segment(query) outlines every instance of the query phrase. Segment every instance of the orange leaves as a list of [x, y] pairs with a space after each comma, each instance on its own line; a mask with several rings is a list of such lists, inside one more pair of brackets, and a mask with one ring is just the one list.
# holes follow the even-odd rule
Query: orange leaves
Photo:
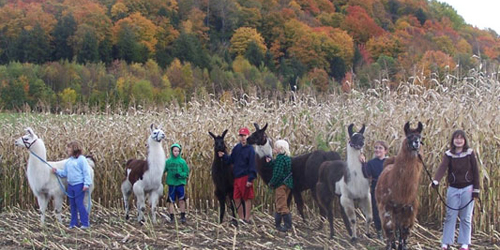
[[346, 8], [348, 13], [341, 27], [349, 32], [356, 42], [364, 43], [374, 36], [378, 36], [383, 34], [384, 30], [376, 24], [374, 20], [370, 17], [364, 9], [358, 6], [350, 6]]
[[244, 55], [250, 43], [253, 42], [260, 48], [263, 53], [265, 53], [266, 49], [263, 38], [260, 34], [255, 28], [245, 27], [239, 27], [235, 32], [232, 37], [230, 41], [231, 45], [230, 49], [231, 53], [238, 55]]
[[153, 22], [146, 18], [141, 15], [140, 13], [136, 12], [127, 17], [122, 19], [115, 23], [114, 27], [112, 28], [113, 38], [113, 42], [115, 43], [117, 42], [117, 38], [120, 32], [124, 27], [128, 27], [133, 31], [136, 36], [138, 42], [142, 44], [151, 52], [155, 52], [155, 46], [157, 42], [156, 35], [158, 28]]
[[28, 4], [23, 4], [19, 6], [12, 4], [7, 4], [0, 8], [0, 31], [5, 29], [6, 33], [5, 34], [11, 37], [17, 37], [23, 29], [26, 30], [31, 30], [38, 23], [47, 35], [52, 31], [57, 21], [51, 14], [44, 12], [41, 3], [37, 3], [33, 2]]

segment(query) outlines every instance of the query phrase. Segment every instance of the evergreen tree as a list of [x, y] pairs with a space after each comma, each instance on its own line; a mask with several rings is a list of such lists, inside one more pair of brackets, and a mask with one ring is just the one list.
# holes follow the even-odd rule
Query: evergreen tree
[[112, 62], [113, 59], [112, 54], [112, 44], [109, 38], [109, 36], [106, 36], [104, 40], [99, 43], [99, 56], [101, 61], [108, 65]]
[[19, 36], [16, 42], [16, 48], [15, 57], [18, 61], [23, 62], [27, 62], [36, 63], [40, 64], [45, 62], [50, 59], [51, 52], [49, 42], [49, 38], [45, 32], [38, 23], [36, 24], [31, 31], [23, 30]]
[[173, 58], [177, 58], [183, 62], [187, 61], [192, 63], [192, 64], [201, 68], [209, 68], [209, 61], [208, 52], [203, 48], [201, 43], [197, 37], [193, 34], [182, 33], [178, 38], [173, 44], [172, 49]]
[[118, 41], [116, 45], [117, 53], [117, 57], [124, 60], [128, 63], [135, 62], [145, 62], [145, 59], [147, 59], [147, 49], [139, 44], [135, 35], [133, 31], [128, 27], [124, 27], [119, 34]]
[[347, 69], [344, 61], [341, 57], [335, 56], [336, 57], [331, 58], [329, 62], [330, 66], [330, 74], [328, 74], [336, 80], [340, 82], [345, 76]]
[[52, 33], [53, 38], [54, 38], [53, 42], [54, 52], [52, 56], [52, 61], [57, 61], [63, 59], [71, 60], [73, 56], [73, 49], [68, 42], [70, 37], [73, 36], [76, 30], [77, 24], [72, 14], [71, 13], [59, 19], [57, 24]]
[[79, 52], [78, 53], [77, 59], [78, 63], [98, 62], [99, 60], [99, 52], [98, 43], [97, 39], [94, 34], [90, 32], [86, 32], [82, 42], [81, 48]]
[[244, 56], [250, 63], [257, 67], [259, 67], [264, 60], [264, 55], [261, 50], [256, 43], [252, 41], [253, 42], [250, 42]]

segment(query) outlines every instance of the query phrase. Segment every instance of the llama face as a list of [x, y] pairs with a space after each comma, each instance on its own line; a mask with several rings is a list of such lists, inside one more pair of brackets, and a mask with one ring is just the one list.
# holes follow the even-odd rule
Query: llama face
[[213, 132], [209, 132], [209, 134], [213, 137], [214, 141], [214, 148], [215, 152], [225, 152], [226, 150], [226, 146], [224, 142], [224, 138], [228, 130], [225, 130], [222, 134], [221, 136], [217, 136], [212, 133]]
[[20, 147], [24, 147], [28, 149], [30, 149], [33, 144], [35, 143], [38, 138], [34, 133], [32, 129], [31, 128], [27, 128], [25, 129], [26, 133], [25, 135], [15, 140], [14, 145]]
[[363, 123], [363, 126], [359, 132], [353, 132], [353, 130], [354, 124], [350, 124], [348, 128], [349, 138], [349, 145], [355, 149], [360, 150], [364, 145], [364, 141], [365, 139], [363, 134], [365, 130], [365, 126]]
[[408, 144], [408, 148], [413, 151], [417, 151], [419, 150], [421, 145], [423, 144], [422, 141], [421, 133], [423, 129], [423, 126], [421, 122], [418, 123], [418, 127], [416, 129], [412, 129], [410, 128], [410, 124], [411, 123], [407, 122], [404, 127], [406, 138]]
[[261, 146], [265, 145], [267, 142], [267, 136], [265, 132], [265, 131], [267, 128], [268, 124], [266, 122], [266, 124], [261, 130], [257, 123], [254, 123], [254, 125], [256, 129], [256, 131], [251, 134], [247, 139], [247, 143], [251, 145], [256, 145], [254, 144]]
[[166, 137], [164, 132], [160, 129], [154, 129], [151, 133], [151, 138], [157, 142], [161, 142], [162, 139], [166, 139], [164, 138]]

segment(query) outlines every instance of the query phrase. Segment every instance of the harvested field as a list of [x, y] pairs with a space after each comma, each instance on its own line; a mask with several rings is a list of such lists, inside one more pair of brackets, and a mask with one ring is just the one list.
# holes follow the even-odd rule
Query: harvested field
[[[270, 213], [254, 212], [254, 225], [242, 225], [238, 228], [231, 226], [227, 220], [222, 225], [216, 224], [217, 210], [200, 211], [196, 210], [188, 212], [188, 223], [178, 225], [167, 223], [167, 210], [164, 206], [159, 208], [160, 221], [157, 225], [152, 226], [148, 220], [143, 226], [133, 220], [125, 221], [122, 210], [105, 208], [98, 205], [94, 205], [91, 217], [91, 229], [87, 230], [77, 229], [68, 229], [69, 211], [67, 206], [63, 212], [65, 225], [57, 224], [52, 216], [48, 218], [48, 223], [44, 227], [40, 225], [38, 212], [34, 209], [24, 210], [15, 207], [0, 214], [0, 249], [157, 249], [383, 249], [383, 241], [367, 238], [364, 234], [364, 227], [359, 228], [363, 234], [356, 244], [351, 243], [340, 218], [335, 221], [336, 237], [333, 241], [328, 239], [327, 222], [321, 231], [317, 229], [320, 223], [318, 216], [311, 215], [311, 210], [307, 211], [311, 219], [310, 224], [305, 224], [298, 216], [294, 216], [294, 231], [288, 234], [276, 232], [273, 225], [274, 220]], [[417, 224], [410, 237], [410, 243], [411, 249], [438, 249], [441, 232], [439, 226], [433, 225], [422, 226]], [[473, 236], [473, 244], [472, 249], [500, 249], [500, 235], [489, 236], [481, 232], [475, 232]]]

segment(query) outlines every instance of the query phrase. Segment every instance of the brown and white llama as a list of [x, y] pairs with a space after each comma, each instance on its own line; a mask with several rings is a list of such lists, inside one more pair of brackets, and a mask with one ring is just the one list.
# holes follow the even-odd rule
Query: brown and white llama
[[365, 124], [359, 132], [354, 132], [353, 129], [354, 124], [350, 124], [348, 127], [349, 141], [347, 147], [347, 169], [344, 175], [340, 181], [336, 183], [336, 188], [335, 192], [340, 196], [340, 202], [349, 220], [346, 224], [348, 231], [351, 231], [348, 227], [352, 227], [351, 242], [357, 240], [355, 201], [358, 201], [358, 204], [364, 214], [366, 221], [365, 227], [366, 229], [366, 233], [369, 237], [370, 228], [369, 226], [372, 219], [371, 197], [369, 180], [363, 176], [362, 165], [359, 159], [362, 147], [364, 146], [364, 139]]
[[[44, 224], [46, 215], [46, 210], [49, 202], [52, 198], [57, 220], [62, 223], [61, 215], [63, 202], [65, 201], [67, 181], [67, 178], [62, 178], [58, 181], [57, 176], [51, 172], [51, 168], [63, 169], [67, 159], [60, 161], [47, 161], [46, 152], [46, 148], [44, 142], [34, 133], [32, 128], [25, 128], [26, 134], [14, 141], [15, 146], [26, 148], [30, 152], [27, 165], [27, 176], [29, 185], [37, 200], [41, 213], [41, 223]], [[89, 191], [85, 193], [84, 203], [87, 210], [90, 209], [90, 197], [95, 185], [93, 184], [89, 187]], [[92, 156], [86, 156], [88, 162], [90, 175], [93, 183], [95, 162]]]
[[419, 121], [417, 129], [410, 129], [410, 124], [408, 121], [404, 126], [405, 138], [397, 155], [385, 160], [384, 165], [384, 169], [379, 177], [375, 191], [376, 198], [383, 229], [386, 237], [386, 249], [396, 248], [395, 235], [397, 229], [399, 232], [399, 244], [398, 249], [402, 250], [407, 249], [407, 238], [414, 223], [418, 208], [417, 194], [421, 172], [423, 165], [419, 157], [419, 153], [422, 142], [421, 133], [423, 129], [423, 125]]
[[165, 152], [162, 146], [161, 141], [166, 138], [163, 131], [155, 127], [151, 123], [150, 131], [150, 135], [147, 142], [148, 150], [147, 160], [129, 159], [126, 164], [126, 177], [121, 186], [124, 201], [126, 216], [127, 220], [129, 217], [129, 211], [130, 209], [129, 198], [132, 192], [135, 194], [138, 213], [138, 221], [143, 223], [144, 217], [146, 195], [149, 195], [149, 202], [151, 206], [151, 215], [153, 223], [156, 223], [156, 215], [155, 210], [160, 197], [163, 195], [163, 188], [162, 179], [166, 157]]

